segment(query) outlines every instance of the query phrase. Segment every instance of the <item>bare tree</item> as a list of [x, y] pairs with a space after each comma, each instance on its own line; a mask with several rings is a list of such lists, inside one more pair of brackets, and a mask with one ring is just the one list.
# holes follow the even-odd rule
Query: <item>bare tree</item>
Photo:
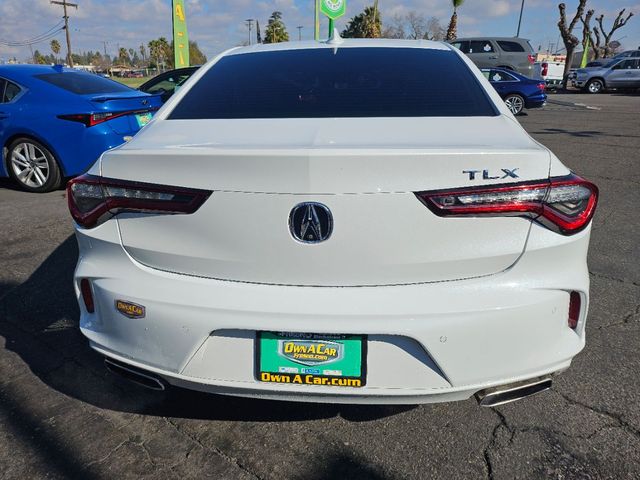
[[427, 24], [426, 33], [424, 38], [430, 40], [441, 41], [445, 40], [446, 36], [446, 30], [441, 24], [439, 19], [432, 16], [427, 20]]
[[384, 29], [382, 36], [385, 38], [411, 39], [444, 40], [446, 32], [436, 17], [431, 17], [427, 20], [423, 14], [412, 11], [403, 16], [396, 14], [393, 18], [391, 24]]
[[582, 41], [583, 51], [587, 51], [592, 43], [592, 33], [591, 29], [590, 24], [591, 19], [594, 13], [594, 9], [589, 9], [586, 14], [581, 20], [583, 24], [583, 37]]
[[563, 2], [558, 5], [560, 15], [560, 19], [558, 23], [558, 27], [566, 50], [566, 58], [563, 76], [563, 86], [565, 89], [572, 63], [575, 49], [580, 42], [577, 37], [573, 35], [573, 31], [578, 21], [582, 18], [587, 0], [580, 0], [575, 15], [569, 24], [567, 24], [566, 10], [566, 6]]
[[625, 9], [622, 9], [614, 21], [612, 28], [611, 28], [607, 34], [603, 25], [604, 15], [602, 14], [598, 17], [596, 19], [600, 28], [596, 26], [593, 29], [596, 39], [595, 45], [592, 40], [593, 48], [596, 58], [604, 57], [604, 58], [608, 57], [612, 54], [614, 49], [611, 46], [611, 38], [616, 30], [626, 25], [629, 20], [634, 14], [631, 12], [624, 18]]

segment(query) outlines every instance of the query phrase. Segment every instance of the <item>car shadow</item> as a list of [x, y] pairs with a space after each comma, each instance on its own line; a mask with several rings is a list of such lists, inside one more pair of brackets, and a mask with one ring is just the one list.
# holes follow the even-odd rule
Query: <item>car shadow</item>
[[166, 417], [211, 420], [235, 420], [260, 422], [312, 420], [339, 416], [352, 422], [364, 422], [392, 416], [415, 408], [415, 406], [389, 406], [317, 404], [249, 399], [202, 393], [173, 387], [163, 392], [151, 391], [121, 379], [106, 371], [101, 357], [90, 348], [78, 328], [79, 311], [72, 285], [72, 278], [78, 254], [75, 238], [70, 236], [56, 248], [25, 282], [18, 284], [0, 283], [0, 336], [4, 337], [6, 350], [15, 352], [31, 371], [47, 385], [68, 396], [103, 409]]

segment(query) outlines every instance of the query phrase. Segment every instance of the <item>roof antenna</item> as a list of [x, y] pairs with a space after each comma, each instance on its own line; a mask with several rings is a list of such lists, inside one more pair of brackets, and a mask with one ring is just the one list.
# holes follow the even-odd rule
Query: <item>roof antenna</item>
[[332, 45], [338, 45], [343, 43], [344, 39], [340, 37], [340, 35], [338, 29], [334, 27], [330, 37], [328, 39], [326, 43]]

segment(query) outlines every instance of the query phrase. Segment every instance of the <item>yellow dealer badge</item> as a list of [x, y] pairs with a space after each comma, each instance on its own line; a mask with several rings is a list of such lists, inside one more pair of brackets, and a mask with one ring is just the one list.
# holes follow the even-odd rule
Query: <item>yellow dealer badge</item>
[[308, 366], [321, 365], [338, 361], [342, 359], [344, 355], [342, 344], [337, 342], [299, 339], [278, 340], [278, 354], [296, 363]]
[[134, 303], [128, 302], [121, 300], [115, 300], [115, 306], [118, 311], [125, 316], [129, 318], [145, 318], [145, 307]]

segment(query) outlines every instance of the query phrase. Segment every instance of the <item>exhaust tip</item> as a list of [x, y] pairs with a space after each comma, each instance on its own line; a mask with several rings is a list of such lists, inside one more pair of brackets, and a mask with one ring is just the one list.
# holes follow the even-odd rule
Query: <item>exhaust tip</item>
[[525, 381], [494, 387], [477, 392], [475, 396], [480, 406], [485, 407], [492, 407], [505, 404], [527, 397], [531, 396], [544, 391], [550, 389], [552, 385], [552, 381], [550, 377], [542, 377]]
[[165, 382], [158, 377], [151, 373], [109, 358], [104, 358], [104, 364], [108, 371], [122, 378], [146, 388], [157, 391], [163, 391], [167, 388]]

